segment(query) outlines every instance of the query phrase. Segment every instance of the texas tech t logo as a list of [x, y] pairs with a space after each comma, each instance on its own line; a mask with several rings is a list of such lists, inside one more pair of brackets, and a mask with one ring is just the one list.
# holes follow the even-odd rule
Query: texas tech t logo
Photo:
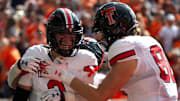
[[115, 23], [115, 21], [112, 16], [113, 14], [114, 16], [115, 7], [111, 7], [106, 9], [102, 11], [101, 10], [101, 15], [104, 15], [105, 13], [105, 17], [108, 18], [108, 22], [110, 26], [111, 25]]

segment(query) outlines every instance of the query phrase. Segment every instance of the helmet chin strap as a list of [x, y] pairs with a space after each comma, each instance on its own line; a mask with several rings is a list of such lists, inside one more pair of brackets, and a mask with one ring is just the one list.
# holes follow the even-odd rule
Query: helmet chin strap
[[64, 57], [70, 57], [73, 51], [73, 49], [66, 50], [60, 49], [59, 48], [54, 51]]
[[58, 48], [54, 50], [56, 53], [64, 57], [71, 57], [76, 55], [78, 51], [79, 47], [78, 49], [78, 46], [73, 47], [72, 49], [66, 50]]

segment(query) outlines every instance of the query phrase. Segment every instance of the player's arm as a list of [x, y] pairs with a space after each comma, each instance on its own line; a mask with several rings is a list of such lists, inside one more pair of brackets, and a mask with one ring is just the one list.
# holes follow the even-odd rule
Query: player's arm
[[28, 57], [24, 58], [22, 58], [19, 60], [13, 65], [12, 66], [8, 74], [8, 83], [10, 87], [15, 88], [16, 88], [16, 85], [22, 71], [30, 72], [31, 73], [35, 74], [37, 71], [39, 66], [40, 60], [36, 58]]
[[[104, 80], [102, 82], [97, 89], [94, 88], [86, 84], [85, 84], [76, 78], [71, 81], [70, 86], [82, 96], [86, 98], [90, 101], [104, 101], [110, 98], [118, 92], [127, 82], [131, 76], [132, 76], [136, 69], [138, 62], [137, 58], [137, 54], [134, 48], [134, 44], [132, 44], [129, 42], [119, 42], [122, 44], [118, 44], [120, 43], [118, 42], [111, 46], [111, 47], [109, 50], [108, 59], [110, 59], [109, 64], [110, 66], [111, 64], [111, 70]], [[120, 47], [122, 48], [119, 48]]]
[[133, 60], [131, 60], [123, 62], [119, 62], [115, 63], [112, 67], [112, 70], [99, 86], [97, 89], [92, 87], [92, 86], [85, 84], [83, 82], [76, 78], [74, 78], [70, 84], [71, 88], [73, 88], [78, 93], [82, 96], [86, 98], [90, 101], [104, 101], [110, 98], [120, 90], [120, 88], [122, 88], [134, 72], [136, 68], [137, 62], [137, 60], [135, 59]]
[[[94, 88], [93, 86], [86, 84], [67, 71], [60, 71], [61, 73], [61, 75], [54, 75], [42, 74], [43, 77], [45, 77], [66, 83], [68, 85], [72, 88], [78, 93], [82, 96], [86, 98], [87, 100], [92, 101], [104, 101], [110, 98], [114, 95], [123, 87], [134, 72], [136, 68], [137, 64], [137, 59], [131, 59], [133, 60], [129, 60], [121, 62], [118, 61], [116, 62], [112, 65], [112, 69], [111, 71], [103, 81], [102, 84], [100, 84], [98, 88]], [[59, 66], [56, 66], [52, 63], [48, 63], [52, 66], [49, 67], [54, 67], [53, 69], [59, 69]], [[52, 72], [52, 69], [53, 68], [48, 68], [47, 66], [47, 69], [51, 69]], [[58, 70], [53, 70], [56, 71]], [[57, 74], [59, 74], [58, 72]]]
[[8, 85], [12, 88], [16, 88], [16, 85], [20, 75], [22, 71], [22, 70], [19, 69], [17, 65], [17, 61], [15, 64], [11, 66], [11, 68], [8, 73]]
[[8, 83], [11, 88], [16, 88], [16, 85], [21, 73], [22, 73], [22, 71], [30, 72], [31, 73], [35, 74], [35, 72], [37, 72], [39, 65], [40, 61], [41, 60], [35, 57], [39, 57], [39, 52], [37, 47], [30, 47], [23, 56], [20, 60], [19, 60], [13, 65], [12, 66], [9, 72], [8, 73]]
[[29, 95], [32, 90], [32, 84], [33, 86], [32, 82], [33, 74], [31, 73], [25, 72], [24, 74], [20, 76], [19, 80], [17, 81], [17, 85], [15, 93], [13, 99], [13, 101], [27, 101], [27, 100], [29, 97]]

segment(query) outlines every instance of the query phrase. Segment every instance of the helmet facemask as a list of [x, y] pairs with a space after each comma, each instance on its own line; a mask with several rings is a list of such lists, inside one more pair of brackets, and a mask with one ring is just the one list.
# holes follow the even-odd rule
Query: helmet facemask
[[[55, 35], [56, 37], [57, 46], [53, 49], [57, 52], [57, 53], [65, 57], [74, 56], [78, 49], [79, 41], [81, 39], [81, 35], [76, 34], [72, 33], [71, 34], [67, 33], [68, 34], [61, 34], [63, 35], [59, 34]], [[60, 37], [60, 38], [57, 37], [61, 36]]]
[[[47, 27], [47, 42], [51, 47], [54, 51], [62, 56], [67, 57], [73, 56], [77, 53], [79, 41], [81, 40], [82, 32], [82, 28], [79, 22], [79, 20], [75, 14], [73, 13], [68, 9], [65, 9], [61, 8], [56, 10], [49, 16], [49, 19]], [[69, 40], [71, 40], [71, 45], [69, 44], [70, 46], [63, 41]], [[59, 38], [57, 37], [62, 37], [60, 36], [64, 36], [64, 38]], [[69, 17], [67, 20], [66, 16], [68, 15]], [[70, 36], [74, 36], [73, 40], [72, 37]], [[66, 14], [67, 12], [68, 14]]]

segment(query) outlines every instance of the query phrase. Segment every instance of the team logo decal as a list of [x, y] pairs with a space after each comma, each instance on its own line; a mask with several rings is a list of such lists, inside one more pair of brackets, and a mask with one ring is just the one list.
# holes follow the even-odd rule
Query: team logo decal
[[113, 14], [114, 16], [115, 7], [112, 7], [108, 8], [102, 11], [101, 14], [101, 15], [105, 15], [106, 18], [108, 18], [109, 25], [111, 25], [115, 23], [115, 21], [112, 16]]

